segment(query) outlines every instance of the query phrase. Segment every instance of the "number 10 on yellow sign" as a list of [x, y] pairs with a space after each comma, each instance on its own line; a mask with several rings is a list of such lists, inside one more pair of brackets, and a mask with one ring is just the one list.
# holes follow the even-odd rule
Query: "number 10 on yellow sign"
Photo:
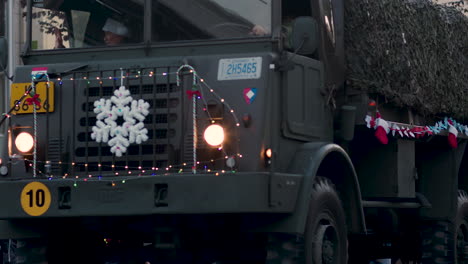
[[40, 105], [29, 105], [25, 99], [33, 97], [28, 95], [17, 105], [18, 100], [20, 100], [30, 87], [32, 83], [12, 83], [11, 88], [10, 107], [15, 107], [15, 111], [12, 113], [19, 114], [26, 114], [33, 113], [33, 106], [35, 106], [37, 113], [54, 112], [54, 83], [49, 81], [49, 88], [47, 88], [47, 84], [44, 82], [39, 82], [36, 86], [36, 92], [39, 96]]
[[21, 201], [21, 205], [23, 209], [28, 215], [33, 216], [39, 216], [45, 213], [49, 209], [51, 202], [51, 195], [50, 191], [46, 185], [42, 183], [38, 182], [30, 182], [22, 190], [20, 199]]

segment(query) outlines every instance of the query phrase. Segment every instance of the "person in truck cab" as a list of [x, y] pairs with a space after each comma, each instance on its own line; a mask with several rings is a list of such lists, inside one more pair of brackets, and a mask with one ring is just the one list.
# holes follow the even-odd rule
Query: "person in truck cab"
[[112, 46], [122, 44], [126, 42], [127, 42], [129, 35], [129, 31], [127, 27], [123, 24], [111, 18], [108, 18], [103, 28], [102, 29], [104, 33], [104, 41], [107, 46]]

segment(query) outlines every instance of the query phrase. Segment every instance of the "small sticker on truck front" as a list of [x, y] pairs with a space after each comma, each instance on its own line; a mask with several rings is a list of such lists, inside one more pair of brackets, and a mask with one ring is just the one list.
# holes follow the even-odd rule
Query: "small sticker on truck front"
[[219, 62], [218, 73], [218, 80], [231, 80], [254, 79], [258, 79], [261, 77], [262, 63], [262, 57], [249, 57], [247, 58], [221, 59]]
[[247, 104], [251, 104], [255, 99], [257, 94], [257, 88], [245, 88], [243, 92], [244, 100], [245, 100]]

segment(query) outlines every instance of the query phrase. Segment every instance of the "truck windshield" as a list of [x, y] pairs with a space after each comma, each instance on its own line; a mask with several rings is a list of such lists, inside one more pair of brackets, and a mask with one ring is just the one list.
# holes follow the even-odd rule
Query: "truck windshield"
[[[271, 0], [238, 0], [234, 1], [224, 0], [85, 0], [81, 1], [65, 0], [48, 0], [38, 1], [34, 0], [31, 17], [32, 30], [31, 39], [31, 49], [38, 50], [123, 45], [143, 43], [144, 21], [151, 21], [151, 36], [146, 37], [154, 42], [166, 42], [211, 39], [244, 38], [267, 36], [271, 33]], [[145, 1], [151, 1], [151, 16], [151, 20], [145, 20]]]

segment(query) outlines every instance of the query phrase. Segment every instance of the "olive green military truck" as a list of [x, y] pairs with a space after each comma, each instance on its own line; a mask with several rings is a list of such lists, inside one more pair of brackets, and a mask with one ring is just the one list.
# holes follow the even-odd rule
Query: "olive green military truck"
[[129, 0], [31, 0], [8, 4], [8, 35], [0, 40], [0, 63], [12, 78], [4, 92], [0, 144], [0, 235], [4, 263], [253, 263], [366, 264], [379, 259], [385, 263], [466, 263], [468, 258], [468, 214], [466, 138], [467, 47], [468, 23], [460, 7], [441, 6], [422, 0], [375, 1], [369, 0]]

